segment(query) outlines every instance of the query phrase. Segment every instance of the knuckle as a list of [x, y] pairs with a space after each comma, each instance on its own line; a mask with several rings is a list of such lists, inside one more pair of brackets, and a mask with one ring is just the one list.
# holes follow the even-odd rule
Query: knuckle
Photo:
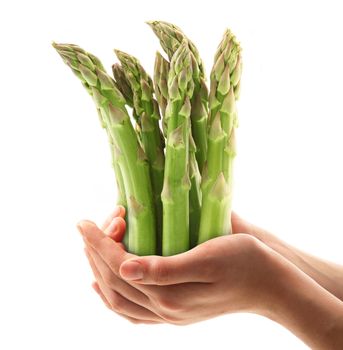
[[157, 302], [159, 306], [160, 309], [163, 310], [171, 312], [179, 312], [183, 311], [183, 308], [181, 303], [173, 296], [169, 293], [161, 293], [157, 298]]
[[167, 296], [163, 295], [158, 298], [158, 303], [161, 309], [166, 310], [173, 310], [174, 306], [174, 303]]
[[156, 259], [152, 264], [151, 268], [152, 274], [152, 278], [154, 282], [158, 285], [164, 284], [164, 283], [168, 281], [168, 271], [166, 267], [162, 262], [160, 259]]
[[167, 323], [175, 325], [181, 325], [182, 323], [182, 319], [174, 315], [167, 312], [162, 312], [161, 314], [160, 312], [160, 317]]
[[103, 278], [103, 280], [106, 286], [111, 287], [112, 287], [114, 283], [113, 278], [113, 272], [112, 274], [109, 270], [105, 272], [104, 272], [102, 276]]
[[114, 292], [113, 292], [111, 296], [110, 301], [109, 301], [112, 308], [114, 310], [117, 312], [122, 313], [123, 311], [123, 298], [118, 294]]
[[127, 318], [130, 323], [135, 324], [142, 324], [143, 322], [137, 319], [131, 318]]
[[244, 245], [249, 252], [254, 252], [260, 247], [260, 243], [258, 239], [248, 234], [242, 234], [241, 238]]

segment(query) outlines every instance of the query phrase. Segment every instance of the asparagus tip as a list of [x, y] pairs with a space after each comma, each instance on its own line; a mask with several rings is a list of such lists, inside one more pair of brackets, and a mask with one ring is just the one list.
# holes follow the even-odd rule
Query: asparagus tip
[[151, 27], [153, 27], [153, 25], [157, 23], [157, 21], [151, 20], [144, 22]]
[[119, 58], [119, 57], [122, 53], [123, 52], [118, 49], [113, 49], [114, 52], [118, 58]]

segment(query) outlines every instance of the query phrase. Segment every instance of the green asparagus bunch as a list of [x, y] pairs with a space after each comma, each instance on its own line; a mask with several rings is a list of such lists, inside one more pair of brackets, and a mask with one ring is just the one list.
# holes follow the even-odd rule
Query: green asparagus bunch
[[138, 255], [162, 254], [166, 256], [181, 253], [211, 238], [231, 233], [231, 215], [233, 161], [235, 154], [235, 128], [237, 124], [236, 101], [239, 95], [242, 62], [240, 46], [233, 34], [227, 29], [216, 52], [210, 78], [210, 93], [206, 86], [204, 65], [195, 44], [176, 26], [167, 22], [153, 21], [148, 23], [160, 41], [167, 58], [156, 52], [153, 81], [144, 69], [137, 58], [121, 51], [115, 50], [119, 62], [112, 65], [113, 78], [108, 75], [97, 57], [73, 44], [53, 44], [53, 46], [93, 98], [100, 121], [108, 136], [118, 192], [118, 203], [126, 208], [127, 227], [124, 240], [127, 250]]

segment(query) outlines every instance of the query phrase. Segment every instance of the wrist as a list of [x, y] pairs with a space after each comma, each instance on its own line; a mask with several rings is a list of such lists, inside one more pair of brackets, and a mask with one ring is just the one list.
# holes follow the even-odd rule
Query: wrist
[[341, 266], [329, 262], [318, 258], [289, 245], [281, 240], [270, 240], [267, 245], [288, 260], [325, 289], [342, 301], [343, 301], [343, 271]]
[[312, 348], [325, 349], [334, 349], [343, 348], [343, 303], [291, 263], [282, 257], [275, 256], [274, 261], [274, 265], [277, 273], [274, 277], [274, 286], [272, 290], [270, 308], [264, 311], [264, 315], [287, 328], [306, 343]]

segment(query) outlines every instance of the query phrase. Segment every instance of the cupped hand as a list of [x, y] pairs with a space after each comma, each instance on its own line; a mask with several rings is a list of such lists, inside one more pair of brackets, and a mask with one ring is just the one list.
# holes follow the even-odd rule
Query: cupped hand
[[169, 257], [161, 257], [155, 256], [139, 257], [128, 253], [115, 240], [119, 241], [123, 234], [123, 227], [116, 229], [116, 234], [109, 233], [108, 223], [104, 229], [112, 238], [108, 236], [93, 223], [84, 220], [79, 225], [87, 246], [87, 253], [97, 281], [94, 287], [106, 304], [114, 311], [134, 322], [151, 323], [167, 322], [174, 324], [187, 324], [200, 321], [227, 313], [244, 311], [263, 314], [272, 307], [273, 276], [278, 272], [273, 260], [277, 258], [268, 247], [252, 236], [245, 234], [238, 234], [220, 237], [204, 243], [185, 253]]
[[[116, 206], [114, 210], [105, 222], [100, 230], [95, 224], [90, 221], [82, 221], [77, 226], [84, 239], [85, 245], [85, 252], [96, 280], [92, 285], [107, 307], [121, 316], [133, 323], [145, 323], [149, 324], [157, 323], [162, 321], [150, 311], [140, 305], [145, 305], [146, 296], [138, 290], [134, 288], [121, 279], [118, 268], [114, 267], [125, 258], [133, 256], [124, 250], [124, 246], [121, 241], [125, 233], [126, 224], [124, 219], [125, 215], [125, 208], [121, 206]], [[108, 265], [109, 261], [111, 255], [110, 266]], [[126, 299], [127, 295], [131, 296]]]

